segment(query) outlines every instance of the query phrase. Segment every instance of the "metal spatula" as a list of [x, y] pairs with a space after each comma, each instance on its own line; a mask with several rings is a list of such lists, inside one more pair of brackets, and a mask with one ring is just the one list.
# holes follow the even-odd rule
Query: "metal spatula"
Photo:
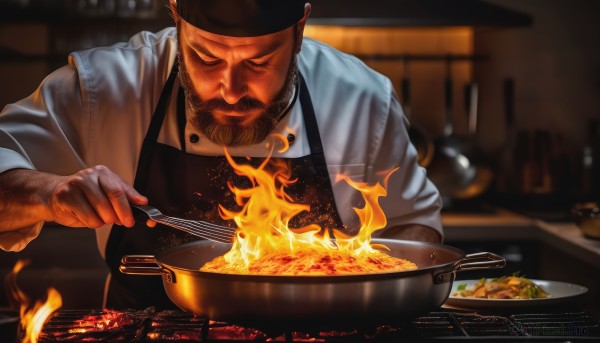
[[232, 243], [235, 232], [235, 228], [228, 227], [197, 220], [190, 220], [167, 216], [163, 214], [157, 209], [151, 206], [131, 205], [132, 209], [140, 211], [153, 221], [185, 232], [202, 238], [221, 243]]

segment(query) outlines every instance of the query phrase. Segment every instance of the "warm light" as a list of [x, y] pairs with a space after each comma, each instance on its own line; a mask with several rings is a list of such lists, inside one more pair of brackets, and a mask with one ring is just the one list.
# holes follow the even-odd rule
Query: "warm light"
[[22, 343], [34, 343], [38, 341], [38, 337], [46, 320], [51, 314], [62, 306], [62, 299], [60, 294], [55, 288], [49, 288], [48, 290], [46, 302], [37, 301], [33, 307], [26, 311], [21, 318], [21, 325], [25, 332], [25, 336]]
[[18, 260], [13, 269], [6, 277], [7, 290], [12, 298], [11, 302], [20, 306], [21, 327], [24, 332], [23, 343], [34, 343], [38, 341], [38, 337], [46, 320], [51, 314], [62, 306], [62, 298], [59, 292], [53, 288], [49, 288], [47, 292], [47, 298], [45, 302], [37, 301], [32, 307], [29, 298], [18, 286], [16, 281], [18, 273], [25, 267], [29, 265], [29, 260]]
[[84, 333], [92, 331], [104, 331], [117, 329], [125, 325], [131, 325], [133, 321], [128, 317], [117, 311], [108, 309], [104, 309], [102, 314], [100, 316], [94, 315], [87, 316], [82, 319], [77, 321], [78, 326], [68, 330], [71, 333]]
[[[353, 181], [347, 176], [339, 175], [336, 181], [344, 181], [360, 192], [365, 202], [364, 208], [354, 208], [362, 225], [357, 235], [350, 236], [336, 228], [323, 228], [314, 222], [299, 228], [290, 228], [289, 223], [292, 218], [304, 211], [310, 211], [309, 205], [295, 203], [286, 192], [286, 187], [297, 181], [291, 179], [290, 166], [284, 160], [266, 158], [264, 162], [256, 168], [250, 165], [236, 163], [225, 149], [225, 156], [237, 174], [246, 177], [251, 181], [252, 187], [244, 189], [238, 188], [229, 183], [229, 187], [235, 196], [236, 203], [243, 208], [238, 212], [219, 207], [222, 217], [227, 220], [233, 220], [238, 227], [234, 244], [229, 252], [202, 267], [202, 271], [215, 271], [223, 273], [294, 274], [301, 270], [300, 274], [330, 274], [360, 272], [378, 272], [386, 268], [397, 269], [416, 269], [415, 265], [405, 260], [394, 258], [377, 250], [371, 244], [372, 233], [384, 228], [387, 222], [386, 217], [378, 202], [379, 197], [387, 195], [386, 187], [388, 178], [396, 169], [389, 172], [384, 179], [384, 185], [377, 183], [373, 185]], [[271, 143], [271, 152], [275, 145]], [[260, 259], [260, 268], [256, 265]], [[332, 231], [335, 237], [329, 236]], [[285, 141], [282, 136], [277, 138]]]
[[96, 329], [104, 330], [112, 328], [116, 328], [119, 327], [118, 319], [120, 318], [120, 314], [118, 312], [109, 310], [104, 310], [108, 312], [103, 314], [99, 318], [95, 316], [91, 318], [84, 318], [83, 320], [79, 321], [79, 325], [86, 326], [92, 326]]
[[9, 272], [5, 279], [5, 283], [9, 297], [9, 303], [13, 309], [20, 309], [20, 317], [23, 318], [23, 313], [26, 308], [21, 305], [25, 304], [26, 305], [30, 303], [29, 297], [18, 287], [17, 280], [17, 275], [22, 269], [30, 264], [30, 260], [18, 260], [15, 264], [11, 272]]

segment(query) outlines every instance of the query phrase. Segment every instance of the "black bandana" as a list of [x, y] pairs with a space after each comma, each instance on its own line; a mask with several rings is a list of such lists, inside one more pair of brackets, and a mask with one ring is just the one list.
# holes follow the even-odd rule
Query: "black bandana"
[[184, 20], [194, 26], [205, 31], [225, 36], [242, 37], [254, 37], [274, 33], [285, 29], [293, 25], [304, 16], [304, 6], [307, 0], [177, 0], [177, 11]]

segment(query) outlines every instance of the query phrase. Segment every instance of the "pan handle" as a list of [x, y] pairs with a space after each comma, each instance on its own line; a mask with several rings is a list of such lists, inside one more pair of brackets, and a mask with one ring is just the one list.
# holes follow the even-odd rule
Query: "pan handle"
[[[489, 252], [481, 252], [479, 253], [468, 254], [456, 265], [455, 271], [473, 270], [482, 269], [497, 269], [502, 268], [506, 266], [506, 261], [503, 257], [493, 253]], [[488, 260], [486, 261], [480, 261], [482, 260]]]
[[173, 283], [175, 282], [175, 276], [172, 271], [159, 265], [153, 255], [126, 255], [121, 259], [121, 263], [119, 269], [121, 273], [133, 275], [164, 275], [166, 280]]
[[456, 263], [452, 271], [438, 274], [434, 276], [434, 282], [437, 284], [453, 281], [455, 277], [456, 272], [468, 270], [491, 269], [498, 269], [506, 266], [506, 262], [505, 258], [490, 252], [481, 252], [479, 253], [467, 254], [463, 259]]

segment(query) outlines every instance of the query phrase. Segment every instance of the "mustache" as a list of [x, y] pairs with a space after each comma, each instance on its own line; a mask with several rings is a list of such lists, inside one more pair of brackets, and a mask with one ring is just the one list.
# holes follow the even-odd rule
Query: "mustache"
[[205, 101], [199, 102], [194, 101], [194, 112], [213, 112], [217, 110], [225, 112], [236, 112], [265, 111], [267, 110], [268, 106], [258, 100], [253, 98], [246, 97], [241, 99], [234, 104], [230, 104], [225, 101], [221, 99], [213, 99]]

